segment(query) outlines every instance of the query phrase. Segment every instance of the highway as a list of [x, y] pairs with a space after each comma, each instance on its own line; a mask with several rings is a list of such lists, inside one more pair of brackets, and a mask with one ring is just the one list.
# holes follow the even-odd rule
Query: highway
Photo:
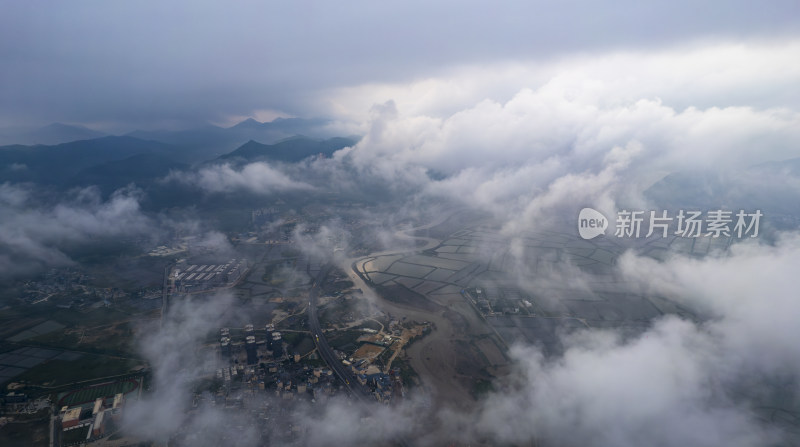
[[169, 276], [175, 263], [176, 262], [170, 262], [165, 266], [162, 284], [162, 306], [161, 311], [160, 326], [163, 327], [165, 314], [167, 313], [169, 305], [169, 298], [172, 292], [171, 287], [171, 282]]
[[309, 304], [308, 313], [309, 327], [317, 349], [321, 357], [342, 382], [351, 394], [361, 401], [368, 402], [374, 399], [366, 388], [359, 383], [349, 367], [346, 367], [336, 355], [328, 343], [320, 326], [318, 315], [317, 304], [319, 291], [331, 268], [329, 265], [322, 265], [309, 293]]
[[[323, 359], [345, 385], [351, 395], [356, 397], [360, 402], [367, 403], [376, 403], [376, 401], [369, 391], [357, 381], [350, 368], [345, 366], [335, 354], [333, 350], [328, 343], [321, 329], [318, 316], [317, 303], [319, 291], [331, 268], [329, 264], [322, 265], [309, 293], [309, 305], [308, 312], [309, 327], [315, 342], [318, 352]], [[410, 442], [403, 437], [398, 437], [394, 439], [394, 443], [402, 447], [406, 447], [410, 446]]]

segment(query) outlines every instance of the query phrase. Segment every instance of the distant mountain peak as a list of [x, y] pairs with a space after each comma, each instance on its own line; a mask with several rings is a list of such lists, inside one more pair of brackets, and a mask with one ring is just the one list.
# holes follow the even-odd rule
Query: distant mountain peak
[[337, 137], [325, 140], [319, 140], [300, 136], [282, 140], [274, 144], [263, 144], [251, 139], [234, 151], [220, 156], [217, 160], [234, 159], [241, 159], [249, 161], [264, 159], [286, 162], [298, 162], [306, 158], [319, 155], [330, 156], [336, 151], [348, 146], [352, 146], [357, 141], [346, 138]]
[[248, 118], [245, 120], [240, 122], [232, 127], [233, 128], [256, 128], [260, 127], [265, 123], [262, 123], [252, 118]]

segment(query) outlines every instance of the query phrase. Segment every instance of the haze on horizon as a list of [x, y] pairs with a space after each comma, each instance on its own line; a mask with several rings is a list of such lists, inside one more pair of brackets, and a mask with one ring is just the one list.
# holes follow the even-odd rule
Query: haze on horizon
[[[616, 2], [610, 6], [588, 1], [554, 2], [409, 2], [381, 5], [361, 1], [336, 4], [314, 1], [285, 3], [143, 2], [125, 4], [94, 1], [38, 3], [3, 1], [0, 19], [0, 119], [1, 127], [46, 125], [52, 122], [79, 124], [110, 133], [122, 133], [137, 129], [186, 128], [209, 123], [229, 125], [250, 116], [266, 122], [277, 116], [317, 117], [341, 121], [343, 126], [361, 130], [371, 107], [394, 99], [402, 112], [443, 117], [487, 99], [504, 103], [523, 88], [537, 89], [570, 72], [588, 82], [614, 82], [620, 74], [630, 72], [639, 80], [625, 87], [645, 98], [659, 97], [672, 108], [720, 106], [795, 107], [799, 98], [796, 87], [789, 84], [799, 69], [790, 54], [797, 54], [800, 13], [796, 2], [784, 0], [760, 4], [743, 1]], [[776, 81], [755, 91], [719, 91], [729, 82], [751, 81], [754, 75]], [[764, 63], [743, 65], [749, 53], [767, 53]], [[729, 49], [708, 61], [701, 53], [718, 48]], [[707, 81], [713, 88], [698, 97], [680, 91], [701, 91]]]

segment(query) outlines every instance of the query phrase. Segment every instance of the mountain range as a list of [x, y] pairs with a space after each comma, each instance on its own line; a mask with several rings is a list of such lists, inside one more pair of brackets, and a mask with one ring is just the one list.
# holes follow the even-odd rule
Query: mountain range
[[351, 138], [336, 137], [325, 140], [315, 140], [300, 136], [283, 140], [271, 145], [264, 144], [251, 140], [230, 153], [220, 156], [218, 160], [242, 160], [250, 162], [260, 160], [291, 162], [297, 162], [309, 157], [319, 155], [329, 157], [338, 150], [355, 144], [358, 140]]
[[251, 118], [227, 128], [211, 125], [186, 130], [172, 131], [163, 130], [159, 131], [136, 131], [126, 134], [136, 138], [163, 142], [174, 146], [172, 157], [176, 160], [191, 164], [218, 157], [234, 150], [243, 144], [251, 140], [269, 144], [299, 135], [322, 139], [336, 136], [326, 129], [328, 122], [324, 120], [314, 119], [288, 118], [289, 119], [278, 118], [270, 122], [262, 123]]
[[[292, 163], [317, 155], [331, 156], [335, 151], [354, 144], [358, 140], [351, 138], [316, 139], [298, 135], [272, 144], [263, 144], [251, 139], [230, 151], [218, 155], [213, 151], [194, 150], [189, 141], [201, 137], [188, 131], [146, 134], [151, 137], [162, 137], [166, 141], [139, 138], [132, 136], [107, 136], [52, 145], [16, 145], [0, 146], [0, 182], [31, 182], [39, 184], [63, 187], [97, 185], [106, 193], [133, 182], [141, 186], [163, 177], [173, 170], [186, 170], [192, 166], [225, 163], [239, 164], [258, 160], [287, 163]], [[263, 123], [247, 121], [240, 126], [259, 132], [264, 131]], [[266, 125], [266, 132], [273, 132], [274, 128]], [[217, 128], [206, 128], [211, 132], [218, 132]], [[208, 148], [212, 143], [206, 142]]]
[[[336, 136], [329, 128], [329, 122], [321, 119], [278, 118], [270, 122], [261, 122], [250, 118], [227, 128], [210, 124], [183, 130], [137, 130], [122, 135], [139, 139], [156, 141], [173, 146], [171, 157], [178, 161], [190, 164], [220, 156], [237, 148], [247, 141], [253, 140], [268, 144], [299, 135], [304, 135], [310, 138], [324, 139]], [[75, 141], [95, 139], [110, 135], [81, 126], [58, 123], [53, 123], [43, 127], [12, 127], [0, 128], [0, 145], [56, 145]]]
[[81, 140], [85, 140], [99, 138], [107, 135], [107, 134], [81, 126], [58, 123], [53, 123], [43, 127], [12, 127], [0, 128], [0, 145], [35, 145], [39, 144], [52, 145]]

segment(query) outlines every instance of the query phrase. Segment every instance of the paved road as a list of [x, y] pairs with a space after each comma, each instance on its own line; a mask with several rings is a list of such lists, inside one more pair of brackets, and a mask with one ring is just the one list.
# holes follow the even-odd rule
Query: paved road
[[344, 384], [350, 393], [361, 401], [369, 401], [371, 396], [367, 389], [358, 382], [352, 371], [341, 362], [328, 343], [320, 326], [318, 315], [317, 304], [319, 291], [331, 268], [329, 265], [323, 265], [319, 273], [315, 279], [309, 294], [309, 307], [308, 312], [309, 326], [318, 351], [321, 357]]
[[162, 283], [162, 306], [161, 311], [160, 326], [163, 327], [165, 314], [167, 313], [169, 304], [169, 298], [171, 294], [169, 276], [175, 263], [171, 262], [165, 266], [164, 271]]
[[50, 434], [49, 447], [60, 447], [61, 443], [60, 435], [61, 433], [61, 424], [57, 420], [59, 413], [54, 404], [51, 407], [51, 414], [49, 426]]
[[[318, 316], [317, 303], [319, 291], [331, 268], [333, 268], [329, 265], [323, 265], [314, 281], [311, 289], [309, 293], [309, 306], [308, 310], [309, 320], [309, 327], [314, 338], [317, 349], [323, 359], [345, 385], [351, 395], [355, 396], [360, 402], [371, 403], [377, 402], [366, 387], [360, 384], [356, 379], [350, 368], [344, 365], [335, 354], [333, 350], [328, 343], [321, 329]], [[409, 441], [403, 437], [398, 437], [393, 440], [395, 444], [404, 447], [410, 447]]]

